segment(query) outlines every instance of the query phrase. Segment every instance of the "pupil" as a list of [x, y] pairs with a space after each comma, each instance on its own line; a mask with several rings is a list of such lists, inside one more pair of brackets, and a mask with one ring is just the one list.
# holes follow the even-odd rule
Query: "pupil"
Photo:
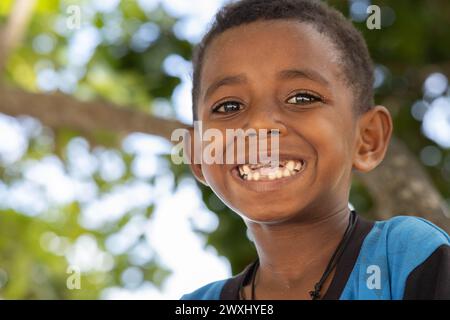
[[300, 96], [299, 98], [299, 102], [307, 102], [311, 101], [310, 97], [304, 96]]
[[232, 111], [236, 109], [236, 105], [232, 104], [227, 104], [225, 107], [226, 110]]

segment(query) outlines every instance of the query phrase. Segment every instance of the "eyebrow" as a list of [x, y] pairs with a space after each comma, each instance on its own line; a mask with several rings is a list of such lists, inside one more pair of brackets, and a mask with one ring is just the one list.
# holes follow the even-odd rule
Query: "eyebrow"
[[[327, 87], [330, 85], [329, 81], [324, 78], [321, 74], [311, 69], [287, 69], [281, 71], [277, 73], [277, 80], [288, 80], [301, 78], [302, 79], [307, 79], [321, 84]], [[233, 85], [246, 83], [248, 78], [243, 74], [238, 74], [224, 77], [218, 80], [213, 82], [208, 88], [204, 96], [204, 101], [214, 92], [223, 86]]]
[[319, 73], [311, 69], [286, 69], [288, 70], [283, 70], [278, 73], [278, 79], [283, 80], [293, 79], [300, 78], [305, 78], [310, 80], [321, 84], [327, 87], [331, 86], [330, 85], [329, 81]]
[[216, 81], [211, 84], [206, 91], [204, 98], [204, 102], [210, 95], [211, 97], [212, 93], [218, 89], [223, 86], [239, 84], [245, 83], [247, 80], [244, 74], [237, 74], [239, 75], [227, 76]]

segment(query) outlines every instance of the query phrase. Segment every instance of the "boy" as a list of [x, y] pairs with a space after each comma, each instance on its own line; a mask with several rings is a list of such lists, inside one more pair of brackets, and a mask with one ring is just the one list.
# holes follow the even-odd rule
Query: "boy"
[[226, 164], [192, 163], [191, 168], [196, 178], [210, 187], [229, 207], [243, 218], [253, 238], [259, 258], [237, 276], [208, 284], [185, 296], [181, 299], [450, 299], [450, 238], [443, 230], [420, 218], [401, 216], [380, 222], [367, 221], [348, 208], [352, 170], [366, 172], [374, 169], [384, 157], [392, 133], [392, 121], [387, 108], [373, 104], [373, 67], [365, 42], [353, 26], [339, 13], [319, 1], [307, 0], [241, 0], [224, 7], [216, 16], [215, 22], [198, 47], [194, 57], [193, 100], [194, 120], [201, 121], [204, 129], [215, 129], [224, 133], [226, 129], [265, 129], [277, 134], [279, 141], [279, 162], [275, 168], [263, 163]]

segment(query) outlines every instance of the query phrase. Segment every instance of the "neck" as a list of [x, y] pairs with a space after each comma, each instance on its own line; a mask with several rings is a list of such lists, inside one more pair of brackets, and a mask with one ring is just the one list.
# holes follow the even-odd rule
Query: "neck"
[[350, 210], [346, 207], [332, 212], [319, 218], [306, 220], [300, 222], [279, 224], [262, 224], [254, 222], [247, 222], [248, 226], [253, 236], [260, 262], [260, 281], [271, 286], [280, 286], [286, 288], [294, 287], [298, 284], [304, 282], [308, 276], [320, 277], [343, 236], [349, 220]]

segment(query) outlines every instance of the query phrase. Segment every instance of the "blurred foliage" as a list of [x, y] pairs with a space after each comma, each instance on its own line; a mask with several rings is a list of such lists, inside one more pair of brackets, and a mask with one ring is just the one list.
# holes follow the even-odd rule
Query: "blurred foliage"
[[[167, 74], [162, 66], [168, 55], [176, 54], [187, 60], [191, 57], [193, 44], [176, 36], [173, 30], [176, 19], [168, 15], [160, 6], [151, 12], [144, 12], [134, 0], [124, 0], [118, 9], [108, 13], [95, 13], [91, 19], [98, 30], [111, 27], [111, 22], [124, 33], [110, 40], [100, 42], [87, 64], [76, 68], [81, 73], [74, 88], [69, 88], [66, 93], [71, 94], [82, 100], [102, 99], [150, 113], [155, 113], [153, 101], [160, 98], [170, 101], [174, 90], [180, 82], [179, 78]], [[363, 32], [375, 62], [385, 70], [385, 79], [376, 91], [376, 103], [392, 104], [396, 135], [403, 139], [417, 156], [425, 146], [433, 145], [441, 149], [443, 162], [426, 168], [443, 196], [450, 199], [450, 151], [441, 148], [421, 134], [420, 123], [411, 116], [411, 105], [422, 98], [422, 84], [416, 79], [426, 76], [430, 65], [448, 64], [450, 55], [450, 2], [445, 0], [433, 1], [406, 0], [390, 1], [372, 1], [394, 15], [394, 19], [380, 30], [368, 30], [363, 21], [354, 23]], [[9, 209], [0, 211], [0, 268], [7, 272], [7, 278], [0, 272], [0, 298], [42, 298], [85, 299], [98, 298], [105, 287], [122, 286], [121, 274], [133, 264], [126, 253], [114, 256], [114, 268], [109, 271], [94, 271], [83, 274], [83, 290], [66, 290], [67, 262], [65, 257], [43, 249], [42, 235], [51, 232], [73, 245], [81, 235], [89, 235], [95, 238], [100, 250], [105, 251], [105, 240], [120, 230], [136, 215], [151, 219], [152, 205], [145, 211], [129, 212], [120, 219], [97, 230], [83, 228], [80, 223], [80, 205], [75, 202], [61, 207], [56, 207], [38, 216], [31, 216]], [[39, 0], [24, 43], [9, 60], [5, 80], [13, 85], [34, 92], [41, 91], [37, 84], [37, 73], [43, 66], [59, 71], [70, 66], [67, 56], [70, 34], [54, 27], [60, 25], [69, 4], [84, 3], [88, 1]], [[209, 233], [196, 230], [207, 238], [207, 245], [213, 246], [219, 254], [228, 258], [235, 274], [255, 258], [255, 251], [246, 234], [245, 226], [240, 218], [223, 205], [210, 189], [198, 184], [205, 204], [219, 218], [219, 228]], [[0, 180], [8, 186], [22, 180], [21, 165], [27, 161], [42, 159], [50, 154], [55, 154], [67, 165], [66, 150], [68, 142], [80, 133], [66, 130], [49, 133], [45, 144], [39, 137], [31, 139], [25, 156], [16, 164], [6, 167], [0, 165]], [[134, 157], [118, 149], [119, 139], [114, 133], [100, 132], [89, 138], [91, 151], [101, 144], [120, 153], [126, 167], [125, 174], [116, 181], [106, 181], [97, 173], [93, 178], [99, 189], [99, 197], [112, 189], [134, 179], [130, 166]], [[133, 50], [132, 37], [144, 23], [155, 23], [159, 28], [159, 37], [143, 50]], [[135, 266], [141, 269], [147, 281], [160, 285], [169, 273], [155, 257], [144, 264]], [[355, 180], [350, 200], [361, 213], [369, 210], [373, 202], [362, 185]], [[33, 47], [36, 37], [43, 34], [54, 40], [54, 50], [38, 53]], [[183, 177], [190, 174], [187, 166], [171, 166], [176, 187]], [[4, 23], [11, 7], [12, 0], [1, 0], [0, 5], [0, 23]], [[334, 0], [329, 2], [349, 16], [349, 2]], [[155, 179], [149, 178], [146, 182], [153, 184]], [[137, 238], [134, 245], [138, 245], [142, 238]], [[174, 108], [170, 102], [167, 107]]]

